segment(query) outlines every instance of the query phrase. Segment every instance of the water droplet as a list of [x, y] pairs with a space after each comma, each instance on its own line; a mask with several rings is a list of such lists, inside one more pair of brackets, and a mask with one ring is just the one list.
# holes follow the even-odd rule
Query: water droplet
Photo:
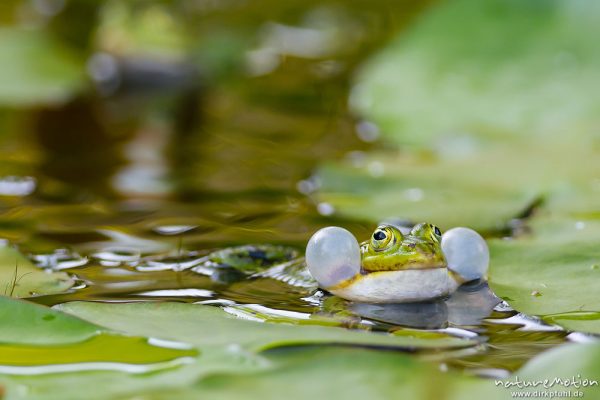
[[384, 175], [385, 173], [385, 167], [383, 163], [379, 161], [373, 161], [368, 164], [367, 168], [370, 175], [374, 177], [380, 177]]
[[329, 203], [323, 202], [317, 205], [317, 209], [318, 213], [324, 216], [329, 216], [334, 214], [335, 210], [333, 206]]
[[379, 138], [380, 134], [378, 126], [373, 123], [369, 121], [361, 121], [356, 124], [356, 133], [359, 138], [363, 141], [369, 143], [376, 141]]
[[316, 191], [319, 187], [317, 180], [313, 179], [314, 178], [310, 178], [308, 179], [299, 181], [296, 186], [298, 191], [303, 194], [307, 195], [312, 193]]
[[98, 52], [91, 56], [87, 63], [87, 72], [98, 87], [99, 90], [102, 94], [107, 95], [114, 93], [120, 85], [121, 79], [118, 62], [115, 57], [107, 53]]
[[408, 200], [413, 202], [417, 202], [422, 200], [424, 196], [424, 193], [422, 189], [418, 188], [409, 188], [404, 191], [404, 197]]

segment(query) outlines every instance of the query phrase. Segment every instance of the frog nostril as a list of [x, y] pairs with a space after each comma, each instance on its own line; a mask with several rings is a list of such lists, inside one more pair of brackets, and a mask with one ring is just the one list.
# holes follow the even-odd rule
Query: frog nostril
[[379, 241], [384, 240], [386, 238], [386, 234], [382, 231], [378, 231], [373, 234], [374, 239], [375, 239]]

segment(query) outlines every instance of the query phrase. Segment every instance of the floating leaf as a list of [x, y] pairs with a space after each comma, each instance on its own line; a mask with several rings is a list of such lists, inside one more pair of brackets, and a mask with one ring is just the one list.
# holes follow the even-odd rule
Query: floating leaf
[[[92, 385], [97, 389], [87, 394], [86, 398], [116, 398], [141, 394], [151, 397], [165, 391], [179, 391], [186, 388], [195, 389], [194, 383], [206, 376], [230, 376], [232, 380], [241, 372], [265, 371], [265, 376], [278, 376], [280, 365], [286, 364], [295, 374], [312, 374], [307, 368], [309, 364], [305, 355], [311, 349], [301, 348], [299, 357], [287, 357], [285, 351], [283, 359], [272, 358], [272, 352], [276, 354], [291, 345], [322, 344], [343, 344], [392, 348], [417, 348], [462, 347], [474, 344], [474, 342], [439, 334], [425, 335], [421, 338], [416, 334], [399, 337], [366, 332], [354, 332], [339, 328], [304, 326], [240, 320], [215, 307], [175, 303], [143, 303], [111, 304], [78, 302], [65, 304], [56, 307], [105, 326], [139, 336], [144, 336], [144, 332], [155, 337], [184, 341], [198, 346], [200, 355], [195, 363], [182, 366], [175, 370], [164, 370], [154, 374], [134, 375], [105, 371], [73, 372], [58, 374], [34, 376], [0, 376], [0, 382], [5, 385], [9, 396], [20, 399], [23, 390], [39, 399], [78, 398], [83, 390]], [[372, 366], [391, 375], [384, 380], [390, 383], [397, 381], [398, 375], [412, 371], [420, 362], [394, 352], [379, 353], [371, 352], [374, 356], [373, 362], [387, 359], [384, 368], [374, 362]], [[358, 361], [365, 350], [355, 349], [344, 351], [344, 360], [337, 358], [334, 364], [338, 368], [344, 365], [351, 354], [357, 354]], [[322, 376], [318, 384], [329, 385], [334, 381]], [[365, 371], [365, 365], [354, 364], [353, 369]], [[387, 370], [395, 359], [397, 370]], [[328, 351], [322, 352], [319, 359], [327, 359]], [[295, 362], [302, 361], [302, 367], [294, 367]], [[327, 362], [317, 369], [327, 370]], [[409, 372], [403, 379], [408, 381], [412, 378]], [[365, 390], [373, 384], [365, 383]], [[244, 397], [255, 394], [248, 392]], [[264, 351], [260, 355], [254, 351]], [[426, 379], [425, 374], [418, 379]]]
[[[324, 185], [316, 197], [317, 201], [331, 203], [341, 215], [375, 221], [396, 216], [420, 222], [427, 219], [444, 227], [465, 226], [486, 230], [500, 228], [540, 198], [558, 208], [568, 208], [574, 199], [591, 197], [599, 201], [600, 160], [597, 156], [599, 144], [597, 135], [600, 70], [600, 51], [594, 39], [600, 31], [596, 22], [600, 8], [587, 2], [493, 0], [484, 2], [473, 0], [450, 0], [435, 5], [413, 26], [364, 67], [351, 100], [358, 112], [376, 123], [387, 141], [403, 147], [404, 152], [398, 154], [378, 153], [364, 159], [354, 157], [351, 163], [325, 167], [318, 173]], [[578, 162], [565, 163], [567, 157]], [[594, 201], [576, 201], [588, 205]]]
[[39, 344], [52, 345], [79, 342], [89, 339], [105, 329], [67, 314], [55, 311], [55, 310], [28, 302], [0, 296], [0, 320], [11, 322], [4, 324], [0, 332], [0, 343], [27, 344]]
[[0, 30], [0, 63], [2, 70], [0, 77], [0, 105], [18, 106], [45, 103], [63, 102], [67, 100], [76, 92], [82, 89], [84, 82], [84, 75], [83, 62], [75, 57], [49, 36], [47, 32], [35, 30], [30, 31], [4, 28]]
[[176, 349], [151, 345], [147, 338], [125, 336], [112, 333], [103, 328], [70, 315], [28, 302], [0, 296], [0, 317], [9, 322], [0, 333], [0, 373], [9, 374], [31, 374], [61, 372], [66, 370], [123, 369], [144, 372], [177, 365], [182, 357], [194, 357], [199, 353], [192, 349]]
[[567, 219], [546, 217], [532, 222], [533, 235], [510, 240], [495, 240], [490, 243], [491, 257], [490, 284], [496, 294], [506, 300], [516, 309], [530, 315], [538, 315], [548, 322], [558, 324], [568, 329], [600, 333], [600, 298], [594, 288], [600, 286], [600, 269], [594, 268], [600, 261], [600, 248], [597, 241], [600, 236], [600, 220], [571, 221]]
[[[352, 103], [359, 111], [379, 124], [387, 137], [398, 143], [430, 148], [438, 145], [443, 153], [457, 149], [453, 146], [442, 148], [450, 144], [477, 145], [478, 139], [473, 140], [472, 135], [492, 140], [509, 141], [514, 137], [526, 136], [546, 141], [551, 137], [597, 132], [598, 117], [597, 105], [600, 100], [600, 52], [595, 39], [600, 33], [597, 19], [600, 15], [600, 6], [589, 1], [527, 0], [494, 0], [482, 2], [474, 0], [449, 0], [437, 4], [409, 30], [401, 35], [363, 69], [358, 80], [358, 88], [352, 97]], [[439, 139], [464, 138], [459, 143]]]
[[[447, 159], [401, 154], [374, 154], [366, 159], [364, 165], [355, 166], [348, 162], [329, 165], [321, 169], [319, 175], [323, 183], [322, 190], [316, 194], [317, 200], [332, 203], [339, 213], [348, 217], [376, 221], [393, 217], [399, 217], [417, 222], [430, 221], [446, 229], [457, 226], [467, 226], [482, 230], [502, 228], [511, 219], [517, 217], [532, 205], [540, 200], [555, 210], [568, 210], [571, 205], [579, 212], [597, 211], [600, 203], [600, 159], [595, 148], [585, 143], [567, 142], [560, 144], [540, 144], [529, 146], [496, 145], [464, 157]], [[562, 164], [561, 168], [556, 168], [566, 154], [581, 162]], [[372, 164], [378, 165], [382, 172], [381, 176], [372, 174]]]
[[[536, 387], [518, 391], [526, 392], [541, 391], [555, 392], [560, 391], [582, 392], [581, 398], [596, 398], [600, 392], [600, 343], [586, 343], [584, 344], [567, 344], [544, 353], [530, 361], [521, 369], [517, 375], [521, 381], [540, 382]], [[507, 396], [511, 391], [515, 391], [515, 385], [510, 388], [504, 389]], [[547, 379], [548, 390], [543, 388], [543, 382]], [[506, 380], [516, 382], [515, 378]], [[559, 378], [562, 382], [554, 381]]]
[[485, 164], [476, 159], [443, 165], [439, 162], [391, 157], [379, 155], [372, 158], [387, 171], [383, 177], [373, 177], [369, 171], [369, 166], [357, 168], [348, 164], [327, 167], [321, 170], [319, 175], [323, 183], [323, 189], [315, 196], [319, 201], [332, 203], [340, 215], [350, 218], [374, 221], [373, 223], [395, 217], [417, 223], [428, 221], [436, 224], [444, 230], [457, 226], [467, 226], [482, 230], [498, 228], [525, 209], [536, 197], [536, 192], [532, 190], [521, 191], [501, 181], [494, 181], [486, 172], [500, 173], [496, 164]]
[[393, 336], [388, 334], [346, 330], [342, 328], [304, 325], [297, 326], [293, 325], [240, 320], [215, 307], [175, 303], [145, 303], [111, 304], [75, 302], [56, 306], [60, 310], [68, 312], [102, 326], [140, 336], [151, 336], [193, 344], [202, 348], [225, 348], [233, 344], [250, 351], [258, 351], [285, 346], [320, 344], [341, 344], [411, 349], [418, 348], [463, 347], [474, 345], [473, 341], [448, 336], [423, 338], [416, 336]]
[[[239, 375], [219, 375], [208, 377], [199, 382], [194, 386], [178, 391], [165, 391], [148, 394], [150, 399], [194, 398], [200, 396], [212, 399], [246, 399], [250, 398], [271, 399], [281, 399], [282, 395], [289, 399], [325, 398], [338, 399], [357, 399], [361, 398], [376, 399], [396, 398], [419, 399], [433, 399], [448, 398], [453, 376], [445, 375], [431, 365], [427, 365], [405, 355], [394, 353], [386, 353], [356, 349], [307, 349], [293, 353], [287, 352], [273, 355], [269, 358], [275, 363], [277, 369], [253, 374]], [[476, 379], [468, 379], [470, 384]]]
[[[152, 374], [136, 375], [105, 371], [75, 372], [34, 376], [14, 376], [0, 375], [0, 380], [10, 398], [63, 399], [77, 398], [92, 385], [96, 388], [85, 395], [90, 399], [121, 398], [135, 396], [147, 399], [194, 398], [200, 396], [215, 399], [241, 398], [280, 398], [283, 392], [290, 400], [316, 396], [333, 398], [346, 397], [390, 398], [400, 396], [408, 398], [437, 398], [460, 399], [468, 392], [473, 398], [502, 399], [508, 396], [506, 389], [497, 387], [494, 381], [439, 371], [437, 366], [399, 352], [369, 350], [358, 348], [321, 347], [304, 348], [272, 347], [283, 343], [274, 332], [289, 337], [288, 329], [306, 333], [306, 327], [244, 321], [228, 316], [221, 310], [207, 306], [173, 303], [100, 304], [78, 302], [58, 307], [100, 322], [106, 322], [121, 330], [141, 332], [150, 331], [162, 337], [189, 339], [205, 350], [196, 363]], [[574, 352], [582, 357], [569, 357], [570, 363], [557, 363], [554, 354], [550, 357], [543, 355], [517, 374], [523, 378], [553, 377], [555, 373], [566, 374], [574, 371], [593, 378], [597, 373], [597, 344], [587, 346], [571, 345], [559, 351]], [[248, 349], [264, 349], [268, 347], [272, 349], [253, 357]], [[255, 333], [273, 331], [265, 338], [255, 339]], [[322, 328], [339, 333], [346, 332], [338, 328]], [[432, 333], [430, 341], [434, 342], [441, 338]], [[269, 340], [277, 340], [268, 346], [264, 343]]]
[[48, 272], [36, 267], [25, 257], [16, 250], [8, 246], [4, 245], [0, 247], [0, 286], [1, 294], [8, 296], [21, 297], [29, 297], [34, 295], [60, 293], [70, 288], [75, 283], [66, 273]]

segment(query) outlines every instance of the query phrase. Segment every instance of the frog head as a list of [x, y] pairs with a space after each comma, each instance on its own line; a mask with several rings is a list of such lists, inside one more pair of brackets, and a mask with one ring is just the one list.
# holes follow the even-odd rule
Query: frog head
[[446, 267], [446, 262], [441, 249], [441, 231], [434, 225], [427, 223], [422, 223], [413, 227], [409, 234], [405, 235], [396, 227], [391, 225], [381, 225], [376, 228], [369, 240], [361, 244], [361, 262], [362, 268], [365, 272], [405, 270], [410, 269], [424, 269]]

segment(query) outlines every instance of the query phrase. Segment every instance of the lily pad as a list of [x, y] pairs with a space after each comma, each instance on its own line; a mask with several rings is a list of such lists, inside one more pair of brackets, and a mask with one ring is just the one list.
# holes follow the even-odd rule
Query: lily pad
[[17, 106], [63, 102], [67, 100], [82, 88], [85, 84], [83, 62], [58, 43], [53, 40], [47, 33], [40, 30], [26, 30], [3, 28], [0, 32], [0, 63], [2, 67], [2, 74], [0, 78], [0, 105]]
[[[204, 397], [214, 399], [280, 399], [284, 393], [287, 399], [327, 398], [336, 399], [383, 399], [396, 398], [419, 399], [449, 398], [455, 384], [460, 378], [442, 373], [431, 365], [426, 364], [402, 354], [351, 349], [312, 349], [296, 354], [288, 352], [270, 355], [270, 359], [278, 369], [251, 374], [233, 376], [224, 374], [207, 377], [194, 386], [183, 390], [148, 393], [149, 399], [157, 400], [162, 399]], [[464, 378], [464, 383], [472, 392], [481, 382], [472, 378]], [[501, 398], [496, 395], [487, 399]]]
[[186, 357], [194, 357], [199, 353], [189, 348], [184, 350], [151, 345], [147, 338], [126, 336], [112, 333], [103, 328], [70, 315], [25, 301], [0, 296], [0, 317], [9, 322], [0, 333], [0, 373], [11, 374], [35, 374], [40, 372], [51, 373], [71, 368], [75, 370], [90, 369], [105, 369], [116, 363], [148, 366], [141, 371], [151, 370], [157, 364], [166, 363], [170, 367], [172, 361]]
[[305, 325], [294, 325], [243, 320], [237, 318], [216, 307], [175, 303], [141, 303], [113, 304], [74, 302], [60, 305], [56, 308], [97, 324], [118, 331], [141, 336], [150, 336], [189, 343], [204, 348], [226, 348], [232, 344], [248, 351], [257, 352], [278, 347], [319, 344], [340, 344], [384, 347], [405, 349], [466, 347], [474, 345], [474, 341], [452, 337], [447, 335], [430, 337], [392, 335], [360, 331], [351, 331], [343, 328]]
[[[518, 376], [521, 381], [540, 382], [536, 387], [526, 389], [521, 391], [576, 391], [584, 393], [579, 398], [593, 396], [589, 398], [596, 398], [600, 392], [600, 344], [596, 343], [574, 344], [564, 345], [544, 353], [530, 361], [519, 371]], [[508, 394], [516, 388], [512, 385], [512, 389], [501, 388]], [[542, 388], [546, 379], [550, 382], [546, 384], [548, 389]], [[506, 381], [517, 382], [516, 377]]]
[[594, 289], [600, 285], [600, 248], [597, 241], [600, 236], [600, 220], [571, 220], [563, 218], [544, 217], [531, 223], [531, 229], [533, 234], [509, 240], [494, 240], [490, 242], [491, 259], [490, 274], [490, 284], [496, 294], [510, 303], [512, 307], [527, 314], [540, 316], [549, 323], [555, 323], [572, 330], [600, 333], [600, 298]]
[[[202, 358], [209, 366], [190, 363], [200, 354], [197, 350], [179, 343], [169, 343], [143, 337], [121, 335], [70, 315], [22, 300], [0, 297], [0, 315], [6, 323], [0, 333], [0, 383], [7, 398], [16, 399], [24, 398], [73, 399], [80, 398], [90, 385], [98, 385], [103, 389], [86, 394], [86, 398], [104, 398], [108, 396], [144, 390], [154, 386], [167, 387], [172, 384], [190, 383], [206, 370], [215, 371], [248, 369], [255, 365], [250, 355], [238, 354], [221, 354], [218, 359]], [[144, 372], [157, 372], [150, 375]]]
[[47, 272], [35, 266], [25, 257], [13, 248], [3, 244], [0, 248], [0, 286], [1, 294], [6, 296], [21, 297], [29, 297], [35, 295], [59, 293], [69, 289], [74, 283], [73, 279], [66, 273], [58, 272]]
[[[365, 332], [354, 332], [339, 328], [304, 326], [240, 320], [215, 307], [190, 304], [170, 303], [142, 303], [112, 304], [78, 302], [64, 304], [54, 308], [66, 311], [107, 327], [138, 336], [145, 336], [144, 332], [153, 337], [182, 341], [193, 344], [200, 350], [200, 355], [194, 363], [171, 370], [163, 370], [153, 374], [127, 374], [110, 371], [71, 372], [36, 376], [14, 376], [0, 375], [0, 382], [5, 386], [7, 395], [11, 398], [62, 399], [80, 398], [82, 392], [91, 385], [97, 389], [87, 394], [85, 398], [119, 398], [141, 394], [149, 398], [167, 393], [175, 393], [184, 397], [195, 392], [197, 383], [201, 385], [205, 376], [226, 376], [232, 381], [252, 372], [265, 371], [264, 376], [269, 377], [272, 373], [278, 376], [280, 365], [286, 364], [294, 372], [293, 376], [312, 373], [305, 355], [310, 349], [302, 348], [297, 358], [272, 359], [272, 352], [284, 351], [289, 345], [342, 344], [404, 349], [449, 347], [458, 348], [475, 343], [471, 341], [435, 334], [421, 338], [408, 336], [402, 337]], [[400, 373], [408, 372], [406, 380], [411, 381], [411, 372], [419, 362], [401, 354], [390, 352], [379, 353], [370, 352], [375, 355], [372, 366], [382, 358], [390, 358], [386, 365], [392, 365], [392, 360], [400, 361]], [[361, 353], [365, 350], [354, 348], [346, 351], [344, 360], [338, 359], [333, 363], [338, 367], [343, 366], [352, 353]], [[319, 384], [330, 386], [333, 381], [322, 376]], [[268, 380], [260, 384], [265, 389], [272, 383]], [[365, 366], [356, 366], [353, 374], [357, 374]], [[293, 364], [303, 359], [302, 366], [293, 368]], [[325, 351], [318, 360], [328, 358]], [[252, 391], [241, 397], [255, 396]], [[201, 394], [210, 389], [201, 386]], [[385, 381], [393, 383], [391, 374]], [[372, 383], [365, 383], [365, 390]], [[326, 362], [321, 369], [327, 370]], [[410, 365], [401, 364], [406, 360]], [[393, 375], [397, 378], [398, 370]], [[230, 391], [225, 390], [223, 396]]]
[[27, 344], [38, 344], [53, 345], [79, 342], [89, 339], [105, 329], [67, 314], [55, 311], [49, 308], [25, 301], [0, 296], [0, 320], [9, 321], [0, 331], [0, 343]]
[[[147, 399], [196, 398], [280, 398], [283, 392], [289, 400], [315, 396], [333, 398], [388, 398], [402, 396], [408, 398], [464, 398], [466, 392], [473, 397], [491, 399], [507, 399], [511, 392], [497, 386], [493, 380], [471, 377], [451, 372], [443, 374], [436, 365], [402, 353], [360, 348], [348, 348], [315, 346], [311, 348], [272, 347], [281, 343], [274, 333], [259, 339], [254, 338], [258, 330], [275, 332], [288, 336], [280, 327], [306, 333], [306, 327], [244, 321], [228, 316], [221, 310], [207, 306], [173, 303], [98, 304], [77, 302], [58, 307], [101, 323], [109, 322], [117, 329], [140, 333], [151, 331], [162, 337], [189, 339], [206, 351], [192, 364], [151, 374], [132, 374], [109, 371], [72, 372], [33, 376], [0, 375], [0, 382], [9, 398], [62, 399], [77, 399], [86, 391], [86, 398], [98, 399], [139, 397]], [[545, 377], [551, 374], [577, 372], [592, 378], [598, 374], [597, 355], [597, 344], [591, 345], [569, 345], [564, 351], [577, 353], [578, 357], [569, 357], [570, 363], [556, 363], [556, 355], [535, 360], [517, 375], [528, 378]], [[260, 355], [252, 355], [250, 349], [263, 350]], [[322, 328], [339, 333], [345, 331], [338, 328]], [[227, 352], [213, 351], [226, 346]], [[275, 340], [271, 346], [263, 344], [269, 340]], [[91, 384], [96, 388], [92, 391], [87, 391]], [[437, 334], [430, 339], [435, 342], [438, 338]]]
[[[392, 217], [398, 217], [416, 222], [429, 221], [445, 229], [457, 226], [467, 226], [484, 231], [493, 230], [504, 227], [509, 220], [519, 216], [533, 204], [542, 201], [554, 210], [566, 210], [575, 205], [578, 211], [594, 210], [600, 200], [600, 160], [596, 155], [598, 150], [583, 143], [543, 144], [527, 146], [500, 144], [460, 158], [446, 159], [419, 155], [395, 154], [375, 154], [368, 157], [358, 166], [348, 162], [328, 165], [320, 170], [319, 175], [322, 181], [322, 190], [315, 194], [317, 201], [331, 203], [339, 213], [347, 217], [377, 222]], [[556, 168], [566, 154], [581, 161]], [[373, 175], [373, 165], [377, 166], [381, 173]]]
[[[445, 144], [476, 146], [479, 140], [509, 140], [523, 136], [541, 140], [576, 134], [597, 134], [598, 115], [596, 106], [600, 100], [600, 52], [595, 39], [600, 33], [597, 19], [600, 15], [600, 6], [589, 1], [529, 0], [494, 0], [482, 2], [475, 0], [447, 0], [436, 4], [420, 19], [363, 68], [352, 103], [357, 111], [379, 124], [387, 138], [398, 143], [428, 148], [436, 145], [441, 152], [456, 150], [454, 146], [444, 149]], [[451, 139], [464, 138], [459, 143]]]
[[[400, 152], [376, 152], [367, 157], [353, 154], [348, 162], [326, 166], [318, 172], [323, 188], [314, 196], [318, 202], [330, 203], [341, 215], [375, 222], [392, 216], [418, 221], [431, 221], [445, 228], [467, 226], [482, 230], [496, 230], [541, 199], [557, 209], [569, 209], [575, 199], [600, 198], [600, 172], [597, 105], [600, 99], [600, 50], [594, 40], [600, 31], [596, 21], [600, 8], [587, 2], [493, 0], [484, 2], [473, 0], [449, 0], [435, 4], [412, 27], [367, 64], [358, 78], [351, 102], [357, 112], [376, 124], [386, 142], [400, 148]], [[595, 202], [576, 200], [584, 208]]]

